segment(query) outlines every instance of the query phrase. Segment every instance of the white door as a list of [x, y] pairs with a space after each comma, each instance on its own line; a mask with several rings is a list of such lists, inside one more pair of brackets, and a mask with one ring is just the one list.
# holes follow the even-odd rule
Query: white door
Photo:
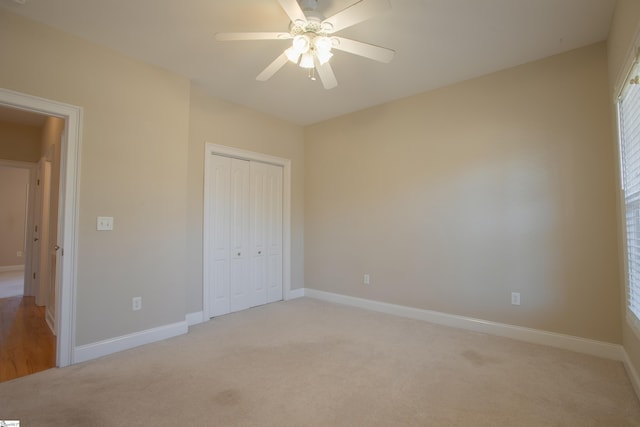
[[278, 166], [256, 162], [251, 162], [251, 169], [252, 185], [251, 189], [252, 199], [251, 223], [252, 247], [252, 277], [252, 306], [283, 300], [283, 292], [282, 269], [283, 264], [282, 251], [282, 168]]
[[245, 309], [250, 307], [249, 281], [250, 266], [249, 261], [249, 196], [250, 162], [222, 156], [211, 155], [209, 159], [209, 208], [210, 216], [207, 220], [209, 224], [209, 245], [212, 258], [208, 264], [208, 275], [210, 283], [210, 316], [216, 316]]
[[207, 240], [209, 258], [205, 264], [208, 281], [209, 318], [283, 299], [282, 270], [283, 266], [282, 247], [282, 167], [210, 154], [208, 158], [207, 188], [209, 192], [206, 196], [208, 217], [204, 219], [208, 226]]
[[251, 307], [250, 283], [249, 231], [250, 219], [250, 162], [231, 158], [230, 212], [229, 225], [231, 254], [230, 259], [229, 285], [230, 293], [230, 312], [240, 311]]
[[267, 303], [267, 249], [268, 245], [267, 240], [268, 237], [266, 219], [266, 197], [267, 175], [266, 170], [269, 165], [261, 163], [252, 163], [251, 166], [251, 238], [251, 282], [250, 286], [251, 294], [251, 306], [256, 306]]
[[40, 160], [40, 166], [42, 170], [40, 186], [41, 190], [40, 195], [42, 199], [41, 203], [39, 224], [40, 222], [40, 251], [38, 275], [39, 288], [36, 291], [36, 304], [40, 306], [46, 306], [49, 302], [50, 274], [50, 265], [51, 257], [50, 250], [51, 246], [50, 237], [50, 219], [51, 215], [50, 211], [51, 203], [51, 162], [44, 160]]
[[229, 313], [229, 259], [230, 255], [229, 242], [229, 221], [231, 158], [211, 155], [209, 159], [209, 186], [210, 190], [209, 199], [209, 236], [205, 236], [209, 241], [211, 259], [208, 265], [208, 275], [210, 282], [210, 315], [214, 316]]
[[268, 209], [267, 224], [269, 232], [268, 262], [267, 281], [267, 303], [278, 301], [284, 299], [283, 290], [283, 167], [270, 166], [268, 177], [268, 187], [269, 197], [267, 197], [268, 205]]
[[31, 277], [29, 277], [29, 286], [25, 285], [26, 295], [35, 296], [38, 304], [39, 300], [40, 280], [40, 266], [41, 244], [41, 225], [43, 205], [42, 192], [43, 184], [42, 179], [43, 173], [41, 163], [37, 168], [36, 174], [34, 202], [34, 209], [32, 229], [32, 241], [29, 250], [31, 251], [30, 255], [31, 263]]

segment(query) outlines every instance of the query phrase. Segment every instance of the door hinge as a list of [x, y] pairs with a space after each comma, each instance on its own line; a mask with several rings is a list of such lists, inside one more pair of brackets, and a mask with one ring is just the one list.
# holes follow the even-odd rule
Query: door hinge
[[36, 278], [36, 274], [34, 271], [33, 276], [34, 281]]
[[40, 179], [37, 179], [37, 184], [39, 187], [40, 183]]
[[38, 232], [38, 227], [36, 224], [35, 228], [35, 232]]

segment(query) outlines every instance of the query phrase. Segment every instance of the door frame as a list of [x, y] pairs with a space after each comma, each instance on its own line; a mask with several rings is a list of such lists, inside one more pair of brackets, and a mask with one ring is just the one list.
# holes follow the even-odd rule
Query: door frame
[[56, 366], [64, 367], [74, 363], [76, 316], [77, 254], [78, 241], [80, 148], [81, 144], [83, 108], [80, 107], [0, 88], [0, 105], [11, 108], [24, 110], [65, 119], [65, 126], [62, 137], [61, 145], [58, 220], [58, 244], [61, 248], [61, 267], [57, 273], [59, 280], [56, 295], [56, 334], [57, 338], [56, 355]]
[[211, 290], [209, 286], [209, 265], [208, 261], [211, 250], [208, 242], [209, 230], [208, 220], [210, 213], [209, 206], [210, 202], [209, 173], [210, 175], [208, 156], [213, 154], [245, 160], [271, 164], [283, 167], [283, 277], [283, 300], [288, 300], [292, 298], [291, 291], [291, 160], [265, 154], [217, 144], [206, 142], [204, 153], [204, 192], [203, 199], [204, 203], [203, 222], [203, 305], [202, 320], [208, 322], [210, 309], [209, 298]]

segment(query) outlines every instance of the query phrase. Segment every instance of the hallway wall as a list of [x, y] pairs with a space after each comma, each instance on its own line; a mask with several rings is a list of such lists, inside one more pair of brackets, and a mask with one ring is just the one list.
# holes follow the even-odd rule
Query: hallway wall
[[31, 162], [36, 162], [40, 159], [41, 151], [41, 128], [36, 126], [32, 126], [14, 123], [0, 120], [0, 159], [16, 161]]
[[24, 265], [25, 261], [25, 235], [27, 204], [27, 194], [29, 178], [29, 173], [27, 169], [0, 166], [0, 270], [7, 267]]

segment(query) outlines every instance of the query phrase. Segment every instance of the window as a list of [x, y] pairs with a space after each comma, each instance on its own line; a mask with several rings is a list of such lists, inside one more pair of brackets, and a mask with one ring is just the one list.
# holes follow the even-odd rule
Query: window
[[618, 99], [618, 118], [622, 180], [626, 225], [627, 280], [627, 306], [629, 310], [635, 317], [635, 324], [640, 325], [640, 171], [640, 69], [636, 58]]

